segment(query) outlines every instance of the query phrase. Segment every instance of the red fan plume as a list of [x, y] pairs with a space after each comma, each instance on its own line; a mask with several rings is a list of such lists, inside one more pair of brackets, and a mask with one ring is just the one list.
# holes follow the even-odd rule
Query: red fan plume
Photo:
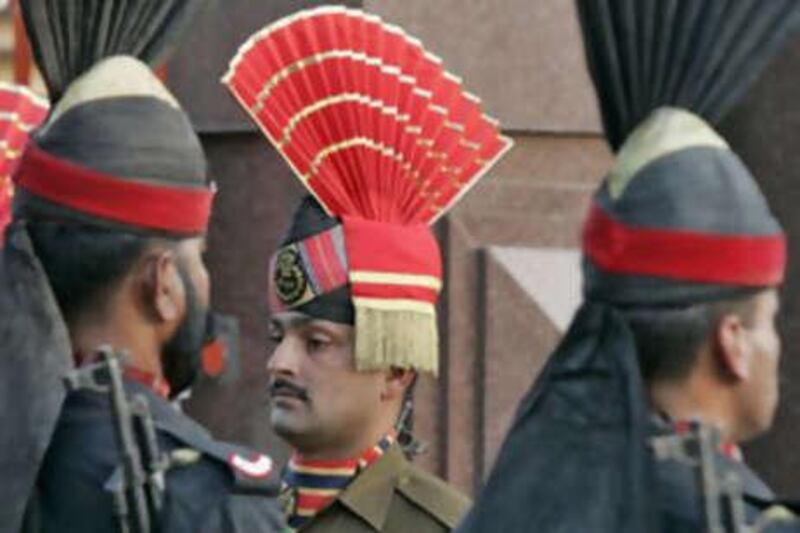
[[49, 107], [47, 102], [30, 91], [23, 87], [0, 82], [0, 246], [2, 245], [4, 229], [10, 221], [11, 215], [11, 202], [13, 195], [13, 187], [11, 179], [30, 136], [30, 132], [42, 122], [47, 114]]
[[482, 113], [479, 99], [463, 90], [460, 79], [445, 71], [439, 59], [423, 49], [420, 42], [375, 16], [342, 7], [322, 7], [285, 18], [253, 35], [239, 50], [223, 80], [310, 191], [331, 214], [356, 216], [389, 223], [432, 223], [461, 197], [513, 143], [499, 134], [497, 122]]

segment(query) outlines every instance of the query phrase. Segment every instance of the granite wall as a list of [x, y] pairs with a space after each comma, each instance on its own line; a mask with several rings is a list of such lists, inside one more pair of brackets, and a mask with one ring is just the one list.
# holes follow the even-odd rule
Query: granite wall
[[[420, 462], [470, 492], [490, 467], [514, 409], [569, 320], [579, 301], [578, 235], [590, 195], [611, 161], [602, 137], [572, 4], [569, 0], [402, 0], [365, 0], [364, 7], [418, 36], [479, 96], [517, 143], [514, 149], [436, 229], [442, 244], [447, 280], [440, 306], [443, 360], [441, 378], [423, 380], [417, 392], [416, 430], [430, 445]], [[242, 377], [238, 383], [202, 387], [188, 408], [222, 436], [266, 448], [280, 458], [288, 451], [267, 427], [264, 363], [270, 349], [266, 340], [265, 299], [267, 261], [302, 191], [280, 158], [237, 109], [217, 81], [239, 42], [269, 21], [316, 2], [289, 0], [225, 0], [203, 18], [169, 69], [169, 80], [202, 134], [220, 190], [210, 236], [210, 261], [216, 306], [242, 319], [243, 345]], [[800, 187], [794, 174], [800, 155], [796, 147], [800, 107], [793, 105], [800, 62], [800, 45], [782, 56], [722, 129], [757, 174], [793, 240], [800, 236]], [[800, 457], [790, 451], [800, 449], [798, 390], [791, 381], [800, 371], [794, 348], [800, 338], [800, 299], [795, 292], [799, 272], [794, 253], [784, 298], [785, 359], [785, 400], [775, 432], [747, 449], [757, 467], [783, 491], [800, 491], [800, 481], [795, 474]]]

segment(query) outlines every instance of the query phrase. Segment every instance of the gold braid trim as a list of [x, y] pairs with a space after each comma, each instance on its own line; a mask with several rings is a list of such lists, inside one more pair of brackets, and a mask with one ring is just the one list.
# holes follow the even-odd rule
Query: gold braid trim
[[356, 338], [355, 354], [356, 368], [360, 371], [386, 370], [393, 367], [410, 368], [436, 376], [438, 372], [438, 334], [435, 309], [432, 304], [413, 300], [398, 300], [354, 297]]

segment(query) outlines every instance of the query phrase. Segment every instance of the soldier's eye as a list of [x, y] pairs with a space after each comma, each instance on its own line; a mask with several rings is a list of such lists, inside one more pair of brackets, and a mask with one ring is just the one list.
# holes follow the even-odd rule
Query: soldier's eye
[[309, 353], [316, 352], [325, 349], [330, 343], [328, 339], [320, 337], [309, 337], [307, 340], [307, 348]]
[[282, 329], [274, 325], [271, 325], [268, 331], [268, 341], [278, 344], [282, 342], [284, 336]]

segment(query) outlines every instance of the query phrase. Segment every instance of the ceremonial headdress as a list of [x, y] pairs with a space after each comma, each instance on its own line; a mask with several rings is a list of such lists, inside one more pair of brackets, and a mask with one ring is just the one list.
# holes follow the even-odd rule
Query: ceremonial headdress
[[295, 309], [323, 319], [356, 324], [355, 358], [358, 370], [410, 367], [436, 373], [438, 366], [438, 344], [434, 306], [441, 287], [441, 258], [430, 225], [449, 210], [512, 144], [498, 132], [498, 124], [482, 112], [479, 99], [464, 90], [460, 79], [444, 70], [440, 60], [401, 29], [360, 11], [341, 7], [322, 7], [287, 17], [256, 33], [238, 50], [223, 81], [287, 162], [310, 194], [297, 211], [285, 241], [273, 259], [270, 303], [273, 310]]
[[59, 414], [65, 391], [62, 379], [73, 363], [69, 337], [45, 272], [32, 245], [28, 229], [33, 224], [50, 222], [98, 226], [150, 235], [187, 236], [205, 232], [213, 192], [207, 182], [205, 161], [200, 144], [184, 112], [143, 60], [154, 66], [172, 48], [203, 0], [148, 0], [136, 2], [109, 0], [78, 0], [67, 2], [28, 0], [20, 4], [33, 52], [49, 93], [52, 107], [45, 123], [33, 133], [14, 172], [14, 210], [0, 259], [0, 337], [3, 341], [0, 386], [3, 431], [0, 440], [0, 476], [4, 480], [0, 495], [0, 530], [16, 531]]
[[23, 13], [36, 60], [42, 72], [53, 107], [46, 123], [38, 130], [23, 156], [15, 178], [17, 193], [16, 210], [20, 218], [68, 220], [139, 232], [184, 235], [205, 233], [213, 194], [207, 180], [205, 159], [200, 143], [180, 105], [158, 79], [145, 60], [156, 64], [175, 43], [180, 29], [186, 25], [200, 3], [174, 0], [165, 2], [24, 2]]
[[762, 3], [757, 0], [577, 0], [589, 68], [596, 88], [606, 135], [616, 157], [611, 170], [595, 195], [583, 233], [584, 301], [565, 337], [522, 402], [484, 490], [462, 531], [481, 531], [490, 528], [506, 531], [543, 530], [618, 532], [657, 531], [646, 434], [649, 415], [636, 346], [622, 310], [641, 308], [675, 308], [728, 299], [780, 284], [785, 271], [786, 247], [784, 235], [750, 172], [712, 125], [724, 116], [800, 22], [800, 4], [791, 0]]
[[12, 176], [16, 169], [32, 132], [46, 117], [49, 107], [49, 103], [25, 87], [6, 83], [0, 83], [0, 248], [2, 245], [4, 232], [11, 219], [13, 192]]

